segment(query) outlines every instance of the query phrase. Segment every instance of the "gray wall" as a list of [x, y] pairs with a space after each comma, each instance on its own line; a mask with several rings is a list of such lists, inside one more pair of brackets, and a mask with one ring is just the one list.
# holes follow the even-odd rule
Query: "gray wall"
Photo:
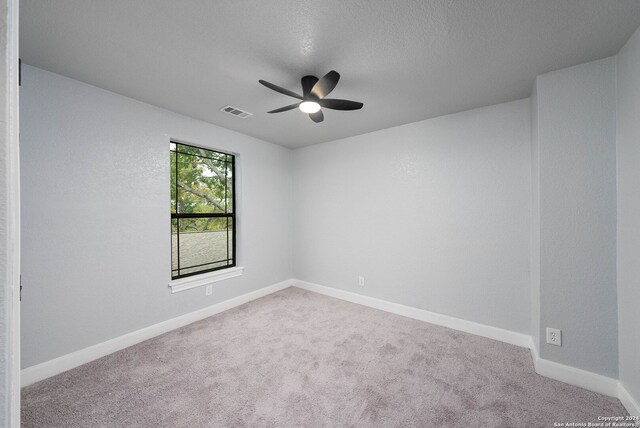
[[[23, 259], [22, 364], [25, 368], [221, 301], [291, 278], [291, 150], [164, 110], [26, 65], [23, 69], [21, 94], [22, 194], [22, 255]], [[169, 137], [195, 144], [239, 153], [239, 199], [238, 264], [245, 267], [244, 276], [215, 283], [213, 296], [205, 297], [204, 289], [198, 288], [171, 295], [167, 286], [170, 275], [169, 174]]]
[[531, 98], [531, 188], [532, 203], [531, 210], [532, 215], [531, 224], [531, 332], [532, 342], [537, 352], [539, 352], [540, 344], [540, 231], [540, 160], [538, 128], [538, 108], [537, 89], [536, 82], [534, 82]]
[[617, 74], [618, 96], [617, 114], [618, 208], [618, 287], [619, 349], [620, 379], [629, 393], [640, 403], [640, 304], [640, 30], [638, 30], [617, 56]]
[[[614, 378], [618, 376], [617, 351], [616, 242], [616, 143], [615, 58], [609, 58], [538, 76], [536, 84], [537, 94], [537, 145], [539, 160], [539, 212], [534, 212], [534, 217], [539, 215], [540, 253], [540, 357]], [[560, 328], [564, 334], [562, 347], [545, 344], [545, 327]]]
[[[530, 103], [527, 99], [428, 120], [300, 149], [294, 150], [294, 269], [296, 278], [523, 333], [530, 331], [530, 293], [529, 262], [531, 185], [530, 160]], [[365, 276], [366, 287], [358, 287], [359, 275]]]

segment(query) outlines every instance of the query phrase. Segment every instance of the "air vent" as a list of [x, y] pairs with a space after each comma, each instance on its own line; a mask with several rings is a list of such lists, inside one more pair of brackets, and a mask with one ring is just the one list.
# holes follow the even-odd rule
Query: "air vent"
[[229, 105], [226, 106], [220, 109], [222, 112], [239, 118], [244, 119], [252, 115], [252, 113], [251, 113]]

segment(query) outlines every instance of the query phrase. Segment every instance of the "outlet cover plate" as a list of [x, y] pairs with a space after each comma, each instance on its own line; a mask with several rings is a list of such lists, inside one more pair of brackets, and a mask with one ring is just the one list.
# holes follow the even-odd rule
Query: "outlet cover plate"
[[557, 346], [562, 346], [561, 331], [560, 329], [551, 328], [547, 328], [546, 331], [546, 342], [549, 344]]

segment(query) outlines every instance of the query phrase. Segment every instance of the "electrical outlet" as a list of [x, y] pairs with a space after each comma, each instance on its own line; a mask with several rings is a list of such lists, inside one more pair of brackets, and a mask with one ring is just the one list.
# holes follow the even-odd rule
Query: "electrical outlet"
[[208, 285], [207, 284], [206, 289], [205, 293], [207, 297], [208, 296], [212, 295], [213, 290], [212, 289], [212, 285]]
[[562, 346], [561, 333], [561, 329], [547, 328], [546, 331], [546, 342], [553, 345], [558, 346]]
[[365, 278], [363, 276], [359, 276], [358, 280], [359, 286], [364, 287], [365, 285]]

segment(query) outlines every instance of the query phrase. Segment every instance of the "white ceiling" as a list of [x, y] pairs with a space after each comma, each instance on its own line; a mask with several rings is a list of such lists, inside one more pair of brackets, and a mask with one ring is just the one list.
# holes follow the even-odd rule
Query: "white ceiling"
[[[21, 0], [20, 52], [23, 62], [124, 95], [288, 147], [299, 147], [346, 137], [450, 113], [528, 97], [535, 75], [616, 54], [640, 23], [640, 0], [469, 0], [465, 1], [315, 0], [243, 0], [223, 1], [201, 0]], [[298, 110], [269, 115], [266, 111], [296, 102], [257, 83], [260, 78], [301, 93], [299, 79], [306, 74], [321, 76], [333, 68], [343, 76], [331, 96], [364, 102], [363, 110], [343, 112], [324, 109], [326, 121], [317, 125]], [[222, 113], [218, 110], [227, 103], [255, 114], [245, 121]]]

